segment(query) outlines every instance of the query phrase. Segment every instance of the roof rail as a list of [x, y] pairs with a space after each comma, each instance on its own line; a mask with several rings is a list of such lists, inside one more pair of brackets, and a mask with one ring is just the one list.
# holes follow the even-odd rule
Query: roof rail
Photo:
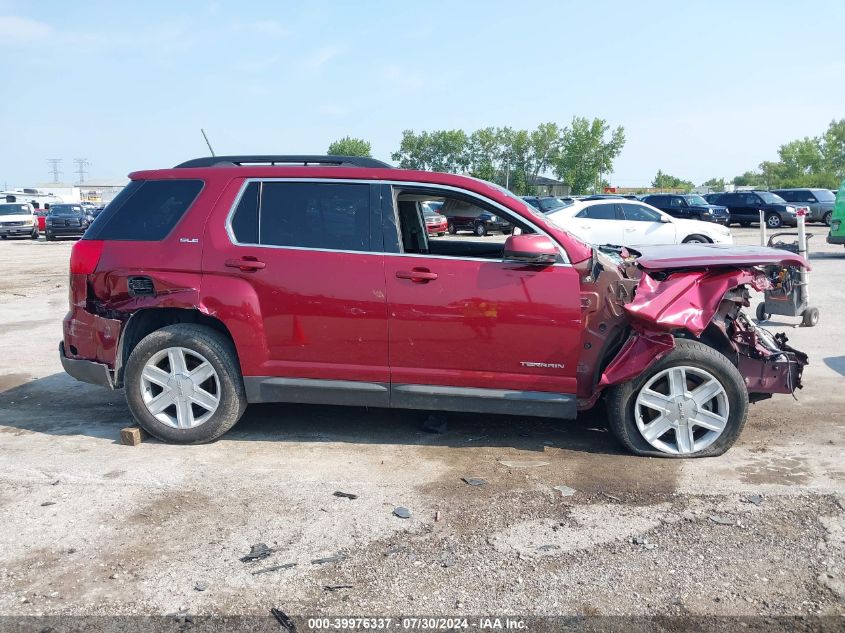
[[331, 166], [344, 166], [382, 168], [393, 168], [389, 164], [367, 157], [316, 155], [228, 155], [196, 158], [179, 164], [175, 168], [185, 168], [223, 166], [261, 165], [266, 164], [271, 166], [278, 165], [307, 165], [311, 164]]

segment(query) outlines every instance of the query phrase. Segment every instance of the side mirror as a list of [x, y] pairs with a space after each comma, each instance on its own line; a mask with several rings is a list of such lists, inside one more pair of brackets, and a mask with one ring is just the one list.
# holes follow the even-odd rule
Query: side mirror
[[672, 220], [668, 217], [665, 215], [661, 215], [660, 218], [660, 222], [663, 223], [671, 223]]
[[511, 262], [546, 265], [555, 263], [559, 255], [559, 251], [556, 245], [546, 236], [534, 234], [512, 235], [507, 238], [504, 246], [503, 261]]

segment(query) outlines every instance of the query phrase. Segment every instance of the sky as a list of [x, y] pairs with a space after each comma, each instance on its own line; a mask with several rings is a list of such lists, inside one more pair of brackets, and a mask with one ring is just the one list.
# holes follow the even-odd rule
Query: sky
[[658, 169], [698, 184], [711, 177], [732, 177], [776, 157], [778, 146], [796, 138], [821, 135], [831, 120], [845, 117], [845, 51], [840, 44], [845, 7], [841, 1], [571, 2], [418, 0], [414, 2], [276, 0], [133, 2], [0, 0], [0, 185], [22, 188], [51, 180], [47, 158], [62, 158], [63, 181], [75, 181], [73, 158], [89, 160], [87, 180], [120, 178], [135, 170], [165, 167], [208, 153], [199, 129], [204, 127], [217, 154], [277, 154], [324, 153], [331, 142], [348, 134], [371, 141], [374, 157], [389, 161], [404, 131], [505, 126], [530, 129], [543, 122], [569, 123], [573, 116], [598, 117], [625, 128], [627, 141], [609, 180], [617, 186], [648, 186]]

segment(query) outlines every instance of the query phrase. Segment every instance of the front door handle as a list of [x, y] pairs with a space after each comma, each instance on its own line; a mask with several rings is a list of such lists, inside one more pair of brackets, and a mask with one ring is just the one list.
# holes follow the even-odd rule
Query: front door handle
[[242, 271], [254, 271], [266, 268], [266, 263], [259, 261], [256, 257], [250, 256], [244, 256], [240, 258], [227, 259], [225, 262], [225, 266], [230, 267], [237, 268]]
[[427, 283], [430, 281], [436, 280], [438, 277], [437, 273], [432, 272], [426, 268], [414, 268], [409, 271], [404, 271], [400, 270], [395, 273], [396, 277], [402, 279], [408, 279], [415, 283]]
[[635, 228], [625, 228], [624, 230], [627, 232], [632, 232], [636, 230]]

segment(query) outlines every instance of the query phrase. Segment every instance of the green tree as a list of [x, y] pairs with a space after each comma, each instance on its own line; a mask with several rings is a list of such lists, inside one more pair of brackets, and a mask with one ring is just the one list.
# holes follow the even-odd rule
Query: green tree
[[758, 172], [746, 171], [742, 175], [734, 177], [732, 181], [733, 185], [738, 186], [743, 186], [764, 187], [764, 178], [762, 174]]
[[708, 188], [713, 191], [725, 191], [725, 182], [724, 178], [711, 178], [703, 183], [702, 186]]
[[570, 125], [562, 130], [559, 149], [550, 161], [557, 177], [569, 185], [573, 194], [581, 194], [596, 190], [603, 174], [611, 173], [614, 159], [620, 154], [625, 142], [624, 128], [620, 126], [612, 130], [605, 120], [599, 119], [590, 120], [583, 117], [574, 117]]
[[391, 159], [398, 162], [401, 168], [456, 173], [461, 173], [467, 170], [470, 162], [469, 151], [469, 138], [463, 130], [443, 130], [416, 134], [411, 130], [404, 130], [399, 150], [391, 155]]
[[371, 144], [365, 140], [348, 136], [335, 141], [328, 146], [327, 155], [342, 156], [348, 156], [371, 157]]
[[693, 182], [663, 173], [662, 170], [658, 170], [657, 174], [651, 184], [652, 187], [662, 189], [667, 189], [689, 191], [695, 187]]

